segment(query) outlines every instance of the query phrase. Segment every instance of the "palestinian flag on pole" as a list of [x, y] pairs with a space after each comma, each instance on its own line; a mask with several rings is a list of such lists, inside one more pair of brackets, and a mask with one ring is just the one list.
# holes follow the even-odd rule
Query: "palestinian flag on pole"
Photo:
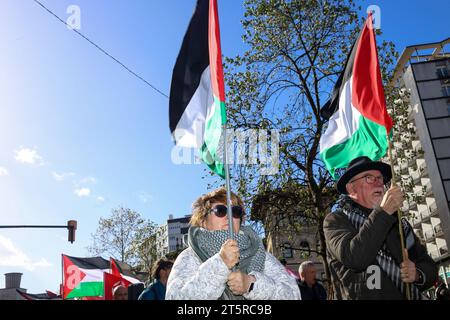
[[225, 176], [221, 142], [222, 129], [226, 123], [225, 95], [220, 40], [220, 35], [217, 6], [217, 0], [198, 0], [196, 7], [183, 40], [181, 48], [173, 72], [171, 85], [169, 107], [170, 129], [177, 146], [185, 147], [198, 148], [202, 159], [212, 170], [223, 178]]
[[80, 258], [62, 255], [63, 263], [63, 299], [69, 299], [79, 297], [92, 297], [103, 296], [104, 289], [103, 286], [103, 273], [109, 271], [110, 266], [110, 262], [102, 257]]
[[384, 156], [388, 147], [387, 135], [391, 132], [393, 122], [387, 112], [385, 98], [383, 89], [371, 14], [369, 14], [364, 26], [350, 53], [344, 70], [337, 82], [331, 99], [323, 107], [321, 111], [323, 117], [330, 120], [328, 126], [320, 141], [320, 155], [328, 170], [335, 179], [337, 180], [336, 169], [346, 168], [351, 160], [359, 156], [366, 156], [374, 160], [378, 160]]
[[111, 273], [106, 272], [103, 274], [104, 288], [104, 300], [113, 300], [113, 289], [117, 286], [122, 285], [127, 288], [132, 283], [126, 279], [119, 274], [120, 275], [118, 275]]
[[112, 275], [124, 278], [127, 281], [134, 284], [135, 283], [144, 282], [139, 279], [140, 278], [149, 276], [144, 273], [144, 274], [140, 276], [127, 264], [119, 261], [111, 257], [110, 260], [110, 272]]

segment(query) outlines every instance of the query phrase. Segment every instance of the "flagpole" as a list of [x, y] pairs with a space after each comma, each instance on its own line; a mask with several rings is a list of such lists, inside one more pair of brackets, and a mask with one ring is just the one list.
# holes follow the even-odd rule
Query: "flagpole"
[[229, 237], [230, 239], [234, 239], [232, 210], [231, 195], [230, 176], [229, 169], [228, 152], [227, 135], [227, 131], [226, 124], [223, 124], [222, 127], [223, 131], [224, 143], [224, 159], [225, 181], [226, 185], [227, 205], [227, 213], [228, 223]]
[[60, 287], [60, 292], [62, 300], [64, 300], [64, 271], [63, 267], [64, 269], [63, 260], [63, 254], [61, 254], [61, 275], [62, 279]]
[[[402, 218], [402, 214], [400, 209], [397, 209], [398, 222], [401, 247], [402, 254], [403, 260], [404, 261], [406, 260], [403, 229]], [[396, 179], [395, 172], [393, 164], [392, 155], [392, 151], [391, 142], [389, 138], [389, 134], [387, 134], [388, 150], [389, 159], [390, 163], [392, 176], [391, 183], [391, 187], [395, 186], [396, 185], [395, 181]], [[410, 287], [409, 283], [405, 283], [407, 300], [411, 300], [410, 291]]]

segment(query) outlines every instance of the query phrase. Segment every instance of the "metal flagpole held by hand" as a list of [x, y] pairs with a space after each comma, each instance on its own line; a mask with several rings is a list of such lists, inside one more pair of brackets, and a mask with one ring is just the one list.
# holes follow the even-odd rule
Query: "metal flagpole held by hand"
[[221, 127], [223, 128], [224, 144], [224, 160], [225, 178], [226, 182], [227, 208], [228, 227], [229, 233], [229, 237], [230, 239], [234, 239], [232, 211], [231, 197], [230, 174], [229, 172], [228, 157], [227, 131], [226, 124], [225, 124]]
[[[397, 209], [399, 231], [401, 246], [403, 261], [405, 261], [406, 260], [405, 249], [402, 219], [402, 214], [400, 209]], [[396, 177], [395, 174], [392, 157], [392, 152], [391, 143], [389, 139], [389, 133], [387, 136], [388, 148], [388, 152], [391, 169], [392, 176], [391, 183], [391, 187], [395, 186]], [[407, 300], [411, 300], [410, 284], [409, 283], [405, 283]]]
[[[232, 213], [231, 192], [230, 177], [228, 159], [228, 152], [227, 133], [226, 124], [223, 125], [224, 139], [224, 161], [225, 177], [226, 183], [227, 205], [227, 215], [228, 221], [229, 239], [235, 239], [234, 235], [233, 220]], [[237, 264], [230, 269], [234, 272], [237, 270]]]

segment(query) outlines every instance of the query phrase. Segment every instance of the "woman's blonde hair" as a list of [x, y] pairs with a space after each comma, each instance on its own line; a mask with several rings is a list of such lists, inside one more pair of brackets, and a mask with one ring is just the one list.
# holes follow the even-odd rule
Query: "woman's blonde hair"
[[[222, 187], [201, 196], [193, 203], [192, 208], [192, 215], [190, 221], [191, 226], [201, 227], [206, 218], [207, 215], [211, 209], [213, 203], [221, 202], [226, 204], [226, 188]], [[243, 201], [235, 193], [231, 192], [231, 199], [232, 205], [240, 205], [244, 210]]]

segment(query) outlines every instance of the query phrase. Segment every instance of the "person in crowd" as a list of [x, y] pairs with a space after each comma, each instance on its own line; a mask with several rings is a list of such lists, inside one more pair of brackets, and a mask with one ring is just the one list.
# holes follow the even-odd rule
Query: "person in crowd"
[[299, 273], [300, 277], [299, 286], [301, 292], [302, 300], [327, 300], [327, 294], [325, 289], [316, 279], [316, 269], [315, 264], [311, 261], [304, 261], [299, 267]]
[[113, 300], [128, 300], [128, 291], [127, 287], [121, 284], [117, 285], [118, 286], [113, 287]]
[[409, 299], [421, 299], [421, 292], [432, 286], [436, 281], [438, 273], [437, 268], [433, 260], [427, 253], [426, 249], [415, 235], [411, 226], [404, 218], [401, 223], [405, 241], [405, 249], [402, 253], [397, 212], [403, 205], [404, 197], [400, 187], [393, 185], [386, 189], [385, 185], [392, 179], [391, 166], [379, 161], [372, 161], [369, 157], [361, 156], [352, 160], [345, 172], [339, 179], [337, 183], [337, 190], [342, 195], [335, 211], [325, 217], [323, 225], [327, 248], [327, 257], [329, 264], [333, 283], [335, 299], [404, 299], [408, 297], [406, 284], [409, 284]]
[[194, 202], [188, 235], [188, 248], [181, 252], [175, 261], [168, 280], [166, 298], [171, 300], [188, 299], [215, 300], [219, 299], [230, 300], [237, 300], [300, 299], [300, 292], [294, 278], [288, 275], [282, 264], [272, 255], [265, 251], [261, 238], [248, 226], [244, 226], [244, 205], [241, 199], [231, 191], [233, 239], [229, 239], [226, 199], [226, 188], [220, 188], [201, 196]]
[[152, 270], [152, 277], [154, 280], [141, 294], [137, 300], [165, 300], [166, 289], [167, 281], [173, 265], [172, 261], [161, 258], [154, 263]]

